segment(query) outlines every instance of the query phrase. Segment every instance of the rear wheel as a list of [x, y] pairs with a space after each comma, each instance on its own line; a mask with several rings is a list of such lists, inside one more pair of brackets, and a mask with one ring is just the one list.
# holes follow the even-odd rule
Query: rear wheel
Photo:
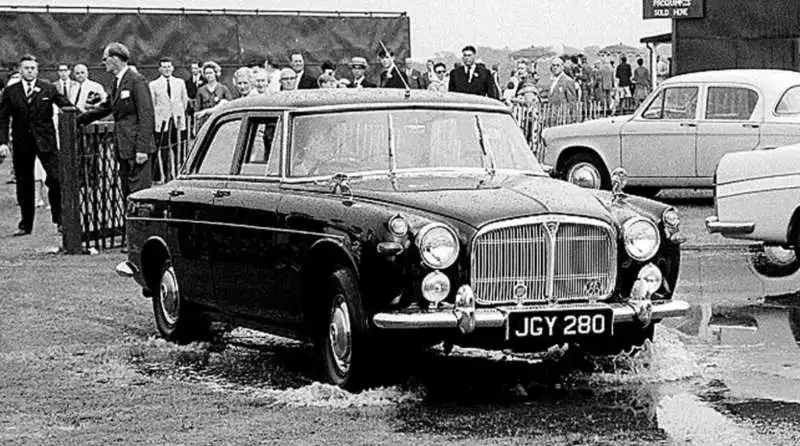
[[368, 323], [356, 279], [348, 269], [338, 269], [329, 276], [324, 290], [325, 296], [324, 318], [320, 318], [322, 325], [318, 331], [318, 346], [324, 378], [327, 382], [352, 391], [360, 390], [368, 383], [372, 347], [368, 338]]
[[602, 189], [609, 190], [611, 185], [610, 177], [605, 167], [600, 159], [595, 155], [585, 152], [581, 152], [570, 156], [564, 163], [563, 174], [563, 179], [579, 186], [592, 189]]
[[777, 246], [767, 246], [761, 245], [754, 248], [751, 254], [751, 263], [756, 272], [767, 277], [784, 277], [796, 273], [800, 268], [800, 257], [798, 257], [798, 248], [796, 244], [795, 249], [787, 249]]
[[158, 284], [153, 299], [153, 308], [156, 325], [159, 332], [164, 339], [180, 344], [203, 340], [210, 340], [212, 336], [208, 322], [204, 320], [204, 316], [190, 304], [186, 302], [181, 294], [176, 274], [171, 262], [167, 259], [162, 266]]

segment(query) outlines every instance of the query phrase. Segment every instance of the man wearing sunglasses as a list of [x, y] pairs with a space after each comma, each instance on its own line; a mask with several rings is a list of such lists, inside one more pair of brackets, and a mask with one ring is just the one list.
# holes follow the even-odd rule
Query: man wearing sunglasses
[[433, 71], [434, 75], [429, 78], [428, 90], [444, 92], [448, 91], [449, 78], [447, 74], [447, 68], [445, 64], [440, 62], [434, 64]]

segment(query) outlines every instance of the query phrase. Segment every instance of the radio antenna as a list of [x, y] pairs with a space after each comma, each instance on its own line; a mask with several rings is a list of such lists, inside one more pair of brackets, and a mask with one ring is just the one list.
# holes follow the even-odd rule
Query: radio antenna
[[[409, 85], [403, 76], [401, 72], [394, 62], [394, 58], [392, 55], [392, 64], [398, 76], [404, 84], [405, 90], [405, 96], [406, 98], [410, 97], [411, 89]], [[378, 41], [383, 49], [385, 55], [391, 54], [390, 52], [381, 40]]]

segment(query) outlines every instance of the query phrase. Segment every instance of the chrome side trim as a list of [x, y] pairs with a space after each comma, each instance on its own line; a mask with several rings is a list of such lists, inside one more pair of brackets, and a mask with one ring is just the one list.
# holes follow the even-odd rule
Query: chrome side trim
[[[393, 313], [378, 313], [373, 316], [373, 322], [379, 329], [394, 330], [444, 329], [456, 329], [458, 321], [455, 312], [451, 309], [431, 312], [405, 313], [401, 312]], [[538, 310], [552, 309], [552, 307], [543, 306], [534, 308], [502, 307], [491, 309], [478, 309], [475, 313], [475, 329], [500, 328], [505, 327], [509, 312], [514, 311], [530, 311], [534, 313]], [[576, 305], [568, 307], [577, 310], [591, 310], [611, 308], [613, 312], [614, 324], [637, 321], [633, 307], [625, 304], [611, 304], [597, 303], [599, 304]], [[666, 302], [653, 302], [652, 309], [652, 321], [658, 321], [666, 318], [683, 316], [690, 310], [689, 302], [674, 300]]]
[[705, 225], [708, 232], [712, 234], [717, 233], [724, 235], [722, 236], [737, 234], [749, 234], [753, 232], [755, 228], [755, 222], [720, 222], [717, 216], [710, 216], [705, 219]]
[[285, 228], [265, 227], [239, 224], [219, 222], [215, 222], [200, 220], [195, 220], [168, 218], [140, 217], [125, 217], [129, 221], [139, 221], [160, 222], [173, 223], [196, 224], [211, 226], [219, 226], [250, 230], [285, 233], [323, 237], [342, 241], [346, 236], [326, 233], [322, 233], [299, 230]]

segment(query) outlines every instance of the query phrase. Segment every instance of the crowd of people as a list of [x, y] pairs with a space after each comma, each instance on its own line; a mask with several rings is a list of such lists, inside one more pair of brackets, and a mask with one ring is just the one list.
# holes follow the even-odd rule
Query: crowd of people
[[[90, 78], [86, 64], [58, 64], [55, 82], [39, 78], [39, 63], [34, 55], [26, 54], [20, 58], [17, 68], [0, 95], [0, 162], [11, 155], [21, 216], [16, 235], [23, 236], [32, 233], [36, 201], [35, 183], [38, 178], [44, 177], [53, 222], [61, 229], [61, 221], [58, 146], [55, 121], [61, 108], [73, 106], [79, 111], [78, 124], [83, 125], [112, 115], [114, 122], [115, 154], [123, 197], [152, 185], [153, 181], [169, 181], [174, 173], [175, 142], [186, 139], [194, 118], [202, 119], [222, 103], [248, 97], [298, 89], [335, 88], [394, 88], [460, 92], [500, 99], [497, 76], [476, 60], [476, 48], [470, 45], [462, 48], [462, 63], [449, 70], [444, 63], [428, 60], [426, 72], [421, 73], [407, 63], [400, 69], [392, 51], [384, 47], [377, 55], [382, 68], [374, 83], [368, 75], [369, 65], [364, 56], [353, 56], [349, 64], [351, 76], [336, 78], [336, 65], [331, 62], [322, 63], [320, 74], [307, 68], [303, 50], [291, 51], [289, 66], [279, 69], [269, 57], [254, 60], [233, 72], [233, 90], [221, 82], [222, 68], [214, 61], [190, 63], [190, 77], [181, 79], [174, 76], [175, 62], [167, 56], [159, 59], [159, 77], [150, 81], [146, 80], [131, 63], [130, 50], [122, 43], [112, 42], [103, 49], [102, 60], [106, 71], [114, 76], [109, 91]], [[14, 150], [9, 149], [12, 138]]]

